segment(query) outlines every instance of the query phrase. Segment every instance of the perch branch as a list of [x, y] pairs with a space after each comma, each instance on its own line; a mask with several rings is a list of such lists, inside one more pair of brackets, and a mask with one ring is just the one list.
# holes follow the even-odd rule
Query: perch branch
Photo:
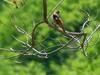
[[46, 23], [48, 19], [47, 18], [47, 0], [43, 0], [43, 14], [44, 20]]

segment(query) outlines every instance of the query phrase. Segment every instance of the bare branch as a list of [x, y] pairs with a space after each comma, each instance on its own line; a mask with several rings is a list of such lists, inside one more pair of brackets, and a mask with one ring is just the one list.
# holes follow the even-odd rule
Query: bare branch
[[40, 21], [40, 22], [36, 24], [32, 31], [32, 47], [34, 47], [35, 43], [35, 31], [38, 26], [42, 23], [44, 23], [44, 21]]
[[62, 49], [69, 44], [72, 40], [72, 38], [70, 41], [63, 45], [63, 46], [52, 51], [43, 53], [39, 51], [34, 48], [31, 49], [41, 55], [48, 55], [56, 52]]

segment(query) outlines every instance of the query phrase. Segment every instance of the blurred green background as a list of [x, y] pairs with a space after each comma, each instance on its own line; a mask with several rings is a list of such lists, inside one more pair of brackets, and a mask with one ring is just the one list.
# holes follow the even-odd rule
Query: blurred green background
[[[96, 52], [98, 53], [97, 57], [96, 57], [92, 59], [88, 59], [83, 55], [81, 50], [77, 51], [78, 52], [70, 51], [70, 49], [64, 49], [59, 52], [53, 54], [48, 57], [50, 58], [45, 59], [32, 56], [21, 56], [18, 58], [6, 59], [12, 56], [16, 55], [16, 53], [4, 51], [5, 50], [0, 49], [0, 75], [100, 75], [100, 49], [100, 40], [99, 36], [100, 30], [99, 30], [93, 35], [93, 39], [90, 44], [90, 45], [87, 50], [88, 51], [90, 56], [93, 56], [95, 53]], [[19, 3], [18, 2], [19, 8], [16, 8], [14, 5], [10, 4], [3, 0], [0, 0], [0, 48], [5, 48], [7, 49], [12, 48], [21, 49], [21, 47], [20, 43], [13, 38], [12, 39], [12, 35], [16, 36], [17, 38], [22, 40], [25, 41], [25, 35], [18, 33], [13, 26], [13, 24], [14, 24], [21, 27], [28, 32], [31, 33], [33, 26], [34, 28], [34, 23], [38, 23], [43, 17], [42, 12], [42, 0], [24, 0], [25, 4], [23, 6]], [[81, 9], [85, 10], [90, 13], [90, 18], [94, 20], [85, 28], [85, 33], [86, 31], [89, 35], [90, 34], [100, 22], [100, 0], [64, 0], [64, 2], [56, 9], [59, 10], [60, 10], [62, 19], [64, 20], [64, 25], [66, 30], [79, 32], [83, 23], [84, 23], [86, 19], [85, 16], [84, 18], [85, 14], [79, 10]], [[48, 26], [44, 24], [39, 27], [37, 34], [37, 42], [43, 40], [44, 36], [47, 37], [47, 42], [43, 42], [43, 44], [47, 47], [51, 45], [54, 45], [59, 42], [54, 42], [50, 41], [51, 38], [62, 41], [62, 42], [66, 40], [62, 38], [60, 33], [54, 31], [53, 29], [49, 28], [48, 27]], [[48, 13], [51, 11], [60, 0], [47, 0], [48, 2]], [[41, 50], [43, 48], [38, 46], [36, 47]], [[43, 37], [40, 36], [43, 35]], [[10, 1], [12, 0], [8, 0]]]

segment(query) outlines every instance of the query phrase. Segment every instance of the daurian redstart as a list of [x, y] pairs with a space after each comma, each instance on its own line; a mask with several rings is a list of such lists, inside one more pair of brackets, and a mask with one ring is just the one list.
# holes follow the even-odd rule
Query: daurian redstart
[[61, 28], [62, 28], [63, 32], [65, 32], [62, 19], [61, 19], [59, 14], [61, 13], [59, 11], [55, 11], [53, 14], [53, 16], [54, 24]]

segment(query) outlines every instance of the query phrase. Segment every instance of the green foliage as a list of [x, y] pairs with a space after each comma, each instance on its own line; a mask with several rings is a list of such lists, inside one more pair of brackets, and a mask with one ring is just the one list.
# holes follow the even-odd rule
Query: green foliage
[[[70, 51], [68, 48], [67, 50], [65, 49], [60, 51], [60, 52], [50, 55], [50, 56], [48, 59], [44, 59], [32, 56], [18, 56], [18, 59], [14, 58], [8, 59], [5, 58], [13, 57], [13, 56], [17, 55], [17, 53], [9, 52], [10, 51], [7, 52], [0, 49], [0, 75], [100, 75], [100, 51], [100, 40], [99, 35], [100, 31], [99, 29], [95, 35], [94, 33], [92, 40], [89, 44], [87, 51], [91, 57], [92, 56], [96, 54], [93, 53], [97, 52], [98, 54], [98, 56], [92, 59], [87, 58], [83, 55], [81, 50], [77, 52]], [[9, 4], [4, 1], [5, 0], [0, 0], [0, 47], [3, 48], [8, 48], [8, 49], [12, 47], [13, 48], [20, 49], [20, 43], [15, 40], [12, 36], [13, 35], [20, 39], [24, 41], [26, 40], [25, 35], [18, 33], [13, 26], [14, 24], [21, 27], [30, 33], [31, 33], [33, 26], [34, 28], [34, 23], [37, 23], [43, 18], [42, 13], [42, 0], [25, 0], [25, 4], [16, 9], [15, 6]], [[85, 32], [91, 33], [98, 23], [99, 23], [100, 19], [100, 10], [99, 8], [100, 4], [100, 0], [64, 0], [64, 2], [56, 9], [61, 11], [60, 15], [64, 21], [64, 25], [67, 30], [72, 31], [80, 31], [80, 27], [81, 27], [85, 20], [84, 18], [85, 14], [80, 10], [82, 9], [88, 11], [91, 17], [91, 19], [94, 19], [96, 15], [97, 15], [96, 19], [92, 21], [86, 29], [85, 27]], [[50, 37], [54, 38], [57, 40], [66, 41], [66, 39], [64, 39], [61, 37], [59, 36], [63, 36], [60, 33], [56, 32], [52, 29], [48, 28], [48, 26], [44, 24], [38, 28], [38, 31], [36, 36], [38, 41], [36, 42], [39, 42], [43, 40], [45, 35], [46, 37], [47, 35], [51, 36], [47, 38], [47, 42], [42, 42], [47, 46], [54, 45], [58, 42], [52, 42], [50, 41]], [[48, 0], [48, 14], [54, 7], [54, 6], [61, 0]], [[95, 13], [99, 12], [98, 13], [98, 14]]]

